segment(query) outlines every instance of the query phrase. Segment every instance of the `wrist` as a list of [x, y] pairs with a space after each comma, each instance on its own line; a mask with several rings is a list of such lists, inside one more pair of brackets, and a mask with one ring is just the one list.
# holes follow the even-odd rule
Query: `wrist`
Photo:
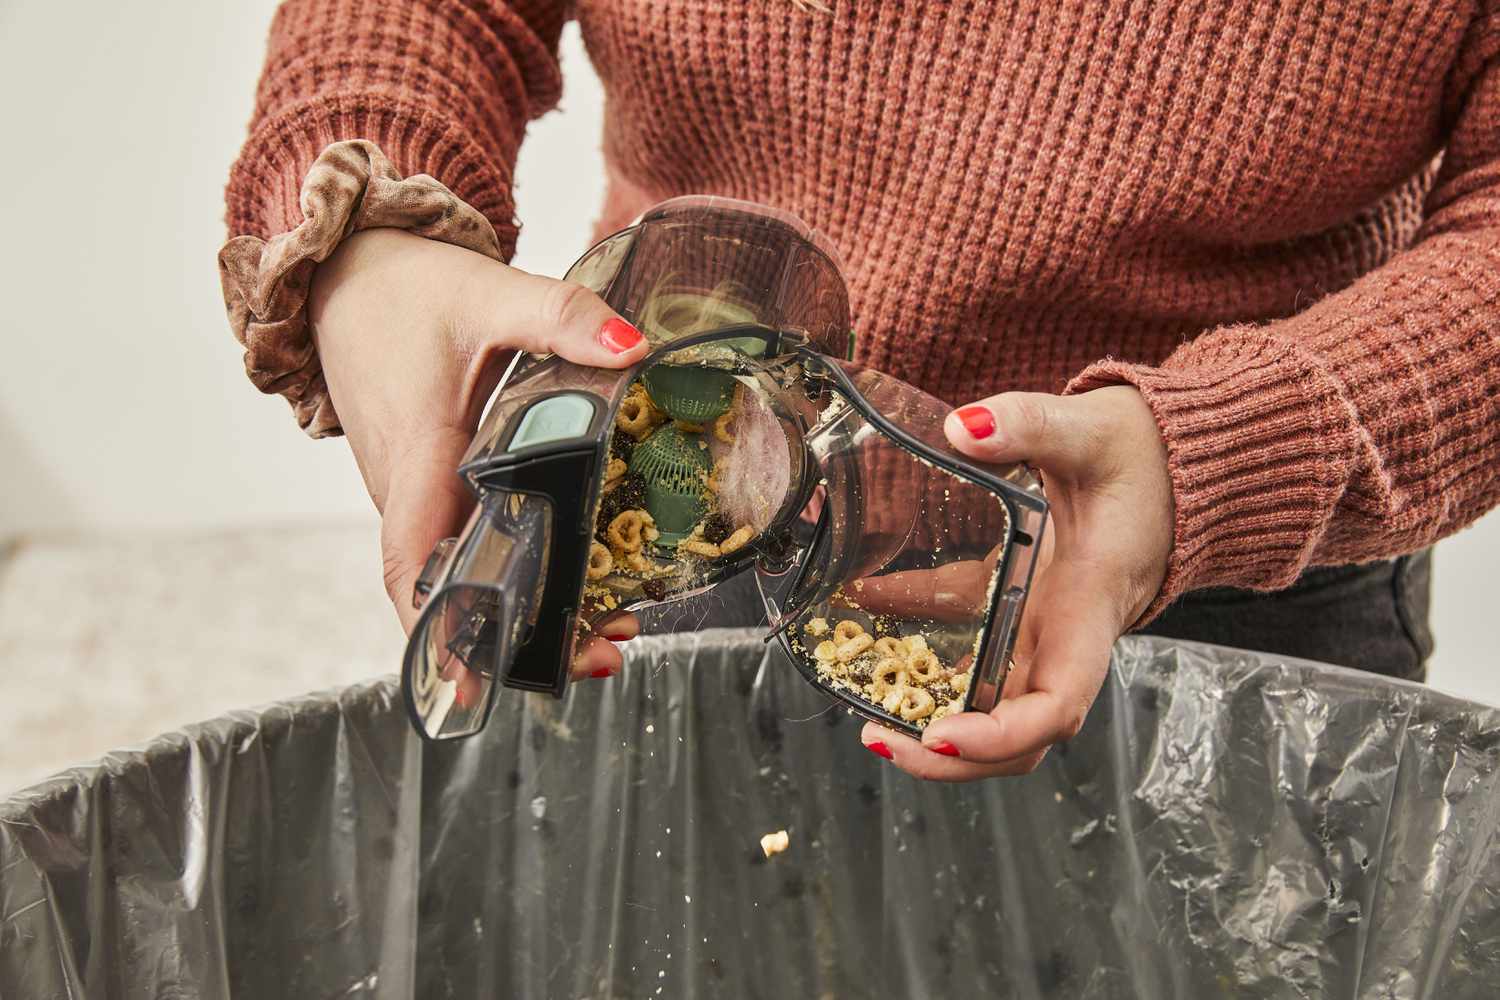
[[409, 273], [413, 265], [419, 264], [422, 248], [435, 245], [429, 240], [396, 229], [374, 229], [353, 234], [344, 240], [314, 269], [310, 280], [306, 308], [315, 345], [324, 329], [337, 331], [345, 325], [340, 321], [356, 302], [375, 297], [392, 286], [391, 280], [399, 274]]
[[1315, 366], [1303, 364], [1296, 351], [1255, 331], [1235, 331], [1221, 338], [1212, 356], [1193, 356], [1193, 362], [1156, 367], [1108, 361], [1095, 364], [1071, 382], [1066, 392], [1088, 395], [1098, 386], [1134, 385], [1149, 404], [1167, 449], [1173, 500], [1174, 542], [1165, 583], [1143, 617], [1146, 622], [1184, 591], [1219, 585], [1271, 591], [1291, 584], [1306, 563], [1319, 511], [1330, 506], [1331, 475], [1351, 449], [1348, 416], [1337, 403], [1337, 390]]
[[1167, 445], [1160, 425], [1146, 397], [1133, 385], [1106, 386], [1084, 394], [1083, 398], [1107, 393], [1116, 416], [1110, 425], [1117, 429], [1117, 453], [1123, 458], [1114, 473], [1135, 508], [1140, 556], [1138, 594], [1128, 610], [1124, 628], [1135, 627], [1156, 603], [1168, 578], [1176, 539], [1176, 504]]
[[258, 389], [287, 397], [301, 426], [314, 438], [341, 433], [340, 419], [333, 407], [310, 322], [308, 296], [316, 285], [323, 338], [366, 333], [356, 325], [345, 327], [331, 317], [335, 300], [345, 299], [345, 284], [366, 285], [359, 279], [389, 255], [371, 249], [393, 242], [397, 231], [411, 230], [407, 240], [454, 246], [497, 260], [503, 255], [494, 230], [486, 218], [429, 176], [402, 177], [372, 142], [333, 142], [318, 155], [302, 182], [298, 204], [304, 216], [294, 229], [265, 238], [247, 233], [230, 239], [219, 251], [219, 269], [231, 328], [245, 349], [245, 369]]

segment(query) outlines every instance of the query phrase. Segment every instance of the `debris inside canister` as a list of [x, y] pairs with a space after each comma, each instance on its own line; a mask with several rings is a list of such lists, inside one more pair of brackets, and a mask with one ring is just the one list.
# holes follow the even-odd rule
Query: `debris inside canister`
[[[790, 485], [790, 463], [784, 439], [772, 439], [780, 427], [772, 411], [756, 392], [725, 371], [662, 363], [631, 385], [617, 412], [597, 508], [587, 570], [584, 623], [607, 611], [645, 599], [656, 601], [694, 589], [720, 563], [746, 547], [767, 524]], [[739, 439], [740, 424], [756, 434]]]
[[886, 616], [872, 616], [873, 633], [859, 620], [849, 617], [831, 623], [826, 617], [812, 617], [801, 630], [815, 645], [794, 633], [791, 638], [794, 651], [810, 659], [820, 679], [830, 688], [846, 691], [920, 729], [937, 720], [962, 711], [973, 673], [969, 660], [950, 667], [932, 650], [924, 633], [901, 635], [896, 631], [911, 624]]
[[760, 840], [761, 849], [767, 858], [785, 851], [789, 845], [789, 836], [787, 830], [783, 829], [775, 832], [765, 834]]

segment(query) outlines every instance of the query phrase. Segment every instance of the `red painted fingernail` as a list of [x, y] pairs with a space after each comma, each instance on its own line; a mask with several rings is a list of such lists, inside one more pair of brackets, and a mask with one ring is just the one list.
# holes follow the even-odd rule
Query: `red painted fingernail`
[[461, 685], [455, 688], [454, 697], [454, 701], [458, 708], [467, 708], [469, 699], [466, 691]]
[[929, 749], [939, 754], [955, 757], [960, 755], [959, 749], [946, 740], [941, 740], [930, 745]]
[[630, 640], [632, 636], [624, 634], [604, 634], [604, 638], [612, 642], [622, 642]]
[[868, 750], [888, 760], [893, 759], [893, 753], [885, 743], [881, 741], [874, 741], [864, 745]]
[[609, 668], [600, 668], [593, 671], [590, 675], [593, 678], [600, 679], [607, 678], [613, 675], [614, 671]]
[[633, 326], [622, 318], [614, 317], [605, 322], [599, 330], [598, 339], [602, 345], [614, 353], [623, 353], [633, 348], [643, 339], [643, 335]]
[[987, 438], [995, 432], [995, 423], [993, 415], [987, 408], [980, 406], [968, 406], [958, 410], [957, 414], [969, 435], [976, 439]]

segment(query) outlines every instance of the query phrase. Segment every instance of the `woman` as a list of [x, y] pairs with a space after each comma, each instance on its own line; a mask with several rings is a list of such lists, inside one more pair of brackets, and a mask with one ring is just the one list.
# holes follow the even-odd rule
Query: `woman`
[[[641, 336], [586, 291], [506, 267], [516, 236], [509, 179], [525, 124], [559, 99], [556, 43], [565, 17], [576, 15], [607, 92], [605, 233], [664, 197], [700, 191], [772, 204], [810, 221], [834, 240], [847, 267], [862, 359], [959, 405], [945, 428], [956, 447], [984, 461], [1028, 461], [1043, 473], [1054, 514], [1053, 550], [1032, 594], [1006, 699], [990, 714], [967, 713], [934, 723], [919, 743], [869, 725], [864, 743], [915, 775], [952, 780], [1025, 772], [1078, 729], [1104, 678], [1112, 641], [1131, 627], [1324, 659], [1419, 678], [1426, 655], [1426, 546], [1477, 518], [1500, 497], [1500, 278], [1500, 22], [1488, 5], [1420, 0], [1398, 13], [1351, 1], [1305, 9], [1235, 3], [880, 3], [851, 0], [527, 0], [292, 1], [277, 14], [249, 138], [231, 176], [222, 271], [230, 314], [257, 386], [286, 395], [309, 434], [345, 433], [382, 519], [387, 586], [407, 628], [412, 584], [431, 545], [458, 527], [466, 500], [452, 471], [509, 350], [554, 350], [577, 362], [621, 367], [642, 357]], [[619, 651], [598, 638], [583, 652], [578, 671], [603, 676], [620, 668]], [[626, 640], [636, 626], [621, 619], [609, 639]]]

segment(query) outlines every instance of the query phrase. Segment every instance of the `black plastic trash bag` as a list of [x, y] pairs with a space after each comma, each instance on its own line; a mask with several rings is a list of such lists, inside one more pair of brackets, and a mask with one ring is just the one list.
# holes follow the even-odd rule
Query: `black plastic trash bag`
[[[608, 683], [576, 685], [567, 702], [507, 696], [480, 740], [432, 749], [412, 737], [393, 685], [385, 682], [229, 716], [66, 774], [0, 804], [0, 999], [63, 997], [559, 997], [1137, 997], [1471, 998], [1500, 996], [1500, 713], [1391, 679], [1154, 638], [1126, 639], [1084, 733], [1029, 777], [950, 787], [911, 780], [858, 745], [859, 722], [834, 711], [748, 632], [711, 632], [632, 641], [627, 671]], [[790, 848], [767, 859], [759, 837], [785, 828]]]

